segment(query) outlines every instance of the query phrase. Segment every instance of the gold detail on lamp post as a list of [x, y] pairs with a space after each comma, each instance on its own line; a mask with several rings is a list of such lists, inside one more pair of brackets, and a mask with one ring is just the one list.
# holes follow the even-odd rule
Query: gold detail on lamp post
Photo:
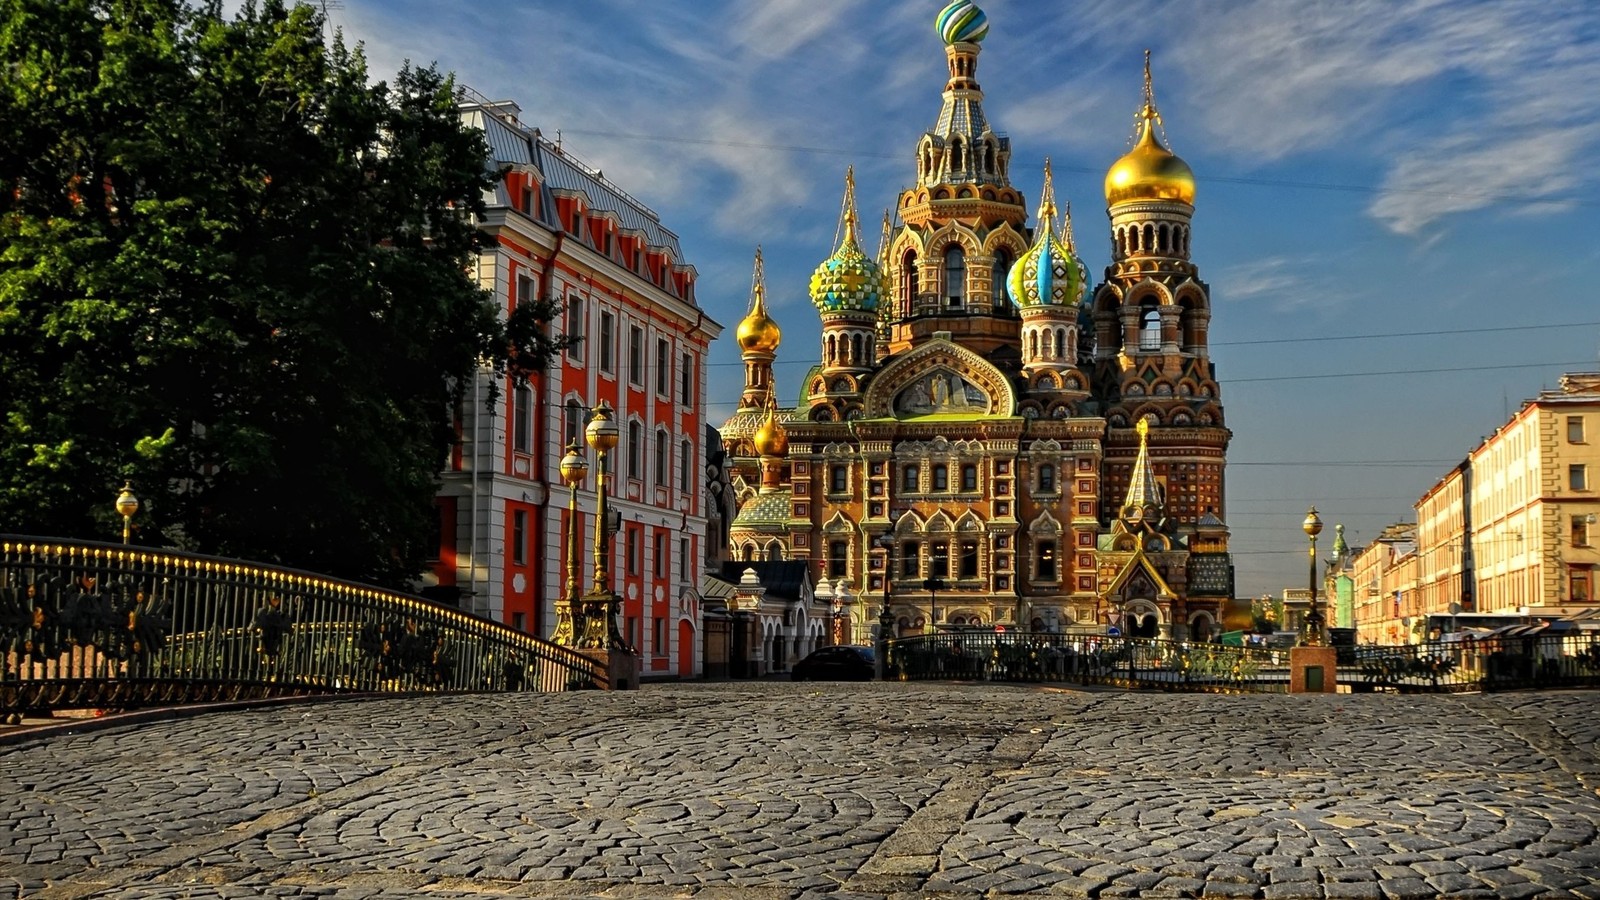
[[608, 498], [609, 453], [619, 444], [619, 430], [609, 404], [603, 401], [595, 408], [593, 416], [586, 429], [586, 441], [596, 453], [597, 481], [597, 504], [595, 530], [595, 570], [592, 591], [584, 598], [585, 620], [583, 631], [579, 638], [579, 647], [607, 649], [629, 649], [618, 629], [616, 619], [620, 598], [610, 588], [609, 560], [611, 540], [611, 525]]
[[131, 490], [131, 481], [126, 481], [115, 502], [115, 508], [123, 519], [122, 543], [126, 545], [130, 543], [131, 529], [131, 519], [138, 511], [140, 507], [139, 499]]
[[580, 609], [580, 567], [581, 543], [577, 498], [578, 485], [587, 477], [588, 465], [581, 451], [578, 443], [575, 439], [568, 447], [559, 467], [561, 479], [569, 489], [566, 560], [566, 584], [561, 598], [557, 602], [557, 622], [552, 641], [563, 646], [580, 646], [576, 626], [582, 623]]
[[1304, 532], [1309, 536], [1309, 582], [1310, 596], [1304, 632], [1305, 636], [1304, 642], [1306, 646], [1325, 646], [1324, 623], [1318, 599], [1316, 571], [1317, 567], [1316, 540], [1323, 527], [1314, 505], [1309, 511], [1302, 525]]

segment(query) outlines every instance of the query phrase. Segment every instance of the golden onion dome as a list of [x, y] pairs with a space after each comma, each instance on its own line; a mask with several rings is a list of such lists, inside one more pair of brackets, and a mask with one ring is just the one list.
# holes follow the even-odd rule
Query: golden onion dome
[[742, 320], [736, 329], [736, 339], [742, 350], [748, 351], [769, 352], [776, 350], [781, 341], [781, 331], [776, 322], [766, 315], [764, 309], [751, 313]]
[[1160, 120], [1154, 101], [1147, 50], [1145, 64], [1144, 104], [1140, 112], [1140, 133], [1133, 149], [1116, 161], [1105, 176], [1104, 189], [1108, 207], [1127, 202], [1145, 200], [1174, 201], [1193, 205], [1195, 197], [1195, 183], [1193, 173], [1187, 163], [1167, 149], [1156, 136], [1155, 130]]
[[758, 454], [764, 457], [785, 457], [788, 447], [788, 438], [786, 430], [777, 420], [775, 407], [769, 407], [768, 416], [752, 437], [752, 441]]
[[777, 349], [781, 341], [781, 330], [775, 321], [768, 315], [765, 305], [764, 270], [761, 248], [757, 247], [750, 311], [736, 328], [736, 339], [742, 351], [771, 353]]

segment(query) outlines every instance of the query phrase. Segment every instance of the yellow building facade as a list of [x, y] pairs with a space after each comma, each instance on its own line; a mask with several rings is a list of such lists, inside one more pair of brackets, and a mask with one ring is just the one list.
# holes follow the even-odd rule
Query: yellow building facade
[[1148, 636], [1205, 637], [1215, 633], [1233, 586], [1224, 509], [1227, 430], [1208, 348], [1211, 297], [1189, 252], [1196, 190], [1193, 173], [1164, 143], [1147, 59], [1133, 147], [1107, 170], [1104, 198], [1112, 256], [1096, 286], [1078, 255], [1071, 216], [1055, 199], [1047, 160], [1037, 216], [1029, 228], [1026, 201], [1008, 178], [1014, 148], [987, 122], [976, 72], [988, 18], [968, 0], [956, 0], [936, 19], [949, 70], [934, 127], [909, 143], [914, 184], [899, 194], [872, 254], [864, 248], [852, 174], [846, 173], [838, 245], [812, 276], [808, 291], [822, 321], [821, 354], [788, 403], [772, 377], [783, 333], [769, 311], [759, 253], [748, 315], [736, 332], [746, 367], [740, 409], [722, 426], [739, 505], [729, 533], [735, 559], [807, 559], [817, 580], [852, 598], [850, 639], [863, 641], [885, 607], [898, 632], [1001, 625], [1036, 631], [1122, 627]]

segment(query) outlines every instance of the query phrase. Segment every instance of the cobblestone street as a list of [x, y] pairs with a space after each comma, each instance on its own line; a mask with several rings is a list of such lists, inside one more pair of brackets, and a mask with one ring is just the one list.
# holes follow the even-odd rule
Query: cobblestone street
[[1027, 896], [1341, 898], [1600, 896], [1599, 692], [1442, 696], [1218, 696], [914, 684], [825, 685], [764, 683], [652, 685], [636, 693], [435, 697], [285, 705], [34, 736], [0, 748], [0, 898], [326, 897], [829, 898]]

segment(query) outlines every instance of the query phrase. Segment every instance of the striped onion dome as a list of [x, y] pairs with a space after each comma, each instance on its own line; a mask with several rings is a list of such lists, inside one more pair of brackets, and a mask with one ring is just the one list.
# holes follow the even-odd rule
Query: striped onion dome
[[1080, 304], [1088, 282], [1086, 267], [1075, 254], [1071, 234], [1069, 210], [1066, 219], [1065, 242], [1057, 236], [1054, 223], [1056, 210], [1049, 161], [1046, 159], [1044, 187], [1038, 217], [1037, 235], [1034, 245], [1014, 263], [1006, 280], [1008, 294], [1018, 307], [1024, 309], [1048, 306], [1066, 307]]
[[936, 22], [936, 28], [945, 43], [950, 44], [961, 42], [981, 42], [988, 32], [989, 25], [986, 14], [971, 0], [954, 0], [939, 13]]

